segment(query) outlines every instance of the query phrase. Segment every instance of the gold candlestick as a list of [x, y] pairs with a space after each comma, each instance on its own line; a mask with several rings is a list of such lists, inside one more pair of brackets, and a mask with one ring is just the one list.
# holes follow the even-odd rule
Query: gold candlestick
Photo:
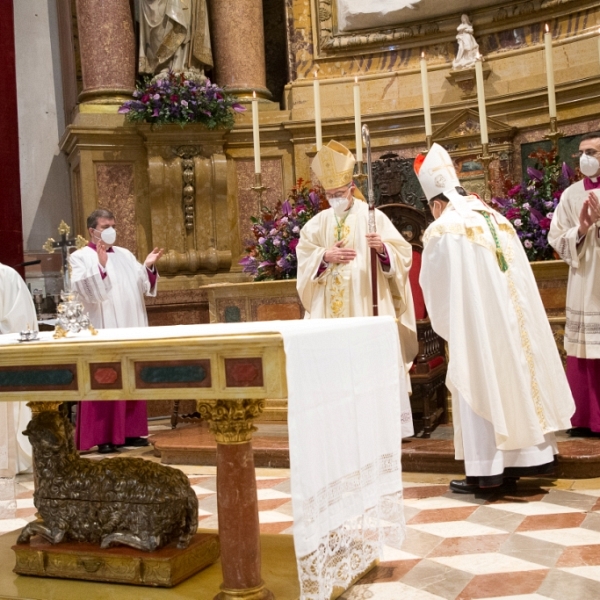
[[249, 188], [257, 194], [258, 207], [258, 211], [257, 216], [260, 217], [262, 210], [263, 203], [262, 198], [263, 193], [270, 188], [263, 186], [262, 181], [262, 174], [259, 172], [254, 174], [254, 185]]
[[495, 154], [489, 152], [489, 145], [489, 143], [482, 144], [482, 153], [476, 159], [482, 163], [483, 163], [484, 169], [483, 168], [484, 176], [484, 201], [489, 202], [491, 199], [491, 183], [490, 172], [489, 167], [491, 162], [496, 158]]
[[551, 140], [553, 145], [553, 149], [558, 150], [558, 140], [563, 136], [563, 132], [558, 130], [558, 122], [557, 117], [550, 117], [550, 132], [544, 136], [545, 138]]
[[429, 151], [430, 150], [433, 143], [432, 135], [427, 135], [426, 137], [426, 141], [427, 151]]

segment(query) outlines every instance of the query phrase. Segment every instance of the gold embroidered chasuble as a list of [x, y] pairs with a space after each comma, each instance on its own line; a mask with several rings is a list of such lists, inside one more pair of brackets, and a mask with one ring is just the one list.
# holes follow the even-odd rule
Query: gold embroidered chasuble
[[[447, 385], [456, 399], [459, 393], [477, 415], [493, 424], [496, 446], [499, 450], [519, 450], [544, 443], [544, 434], [570, 427], [570, 418], [574, 410], [574, 404], [550, 327], [529, 262], [512, 225], [502, 216], [472, 196], [465, 199], [468, 210], [460, 214], [451, 203], [438, 220], [431, 224], [424, 236], [424, 250], [420, 280], [432, 325], [435, 331], [448, 342], [450, 355], [447, 378]], [[458, 450], [463, 447], [459, 431], [455, 431], [455, 446]], [[508, 268], [504, 269], [499, 250]]]
[[[297, 289], [308, 318], [336, 318], [372, 315], [371, 269], [370, 251], [366, 241], [368, 230], [368, 207], [366, 203], [355, 199], [346, 219], [338, 219], [332, 209], [324, 210], [302, 227], [300, 241], [297, 247], [298, 267]], [[389, 270], [385, 271], [378, 262], [378, 300], [379, 314], [393, 316], [398, 319], [404, 371], [408, 381], [408, 371], [418, 351], [414, 307], [408, 274], [412, 261], [412, 247], [400, 234], [385, 214], [376, 209], [376, 227], [384, 242], [390, 261]], [[322, 274], [318, 273], [325, 251], [341, 239], [346, 240], [345, 247], [355, 249], [357, 257], [347, 265], [331, 264]]]

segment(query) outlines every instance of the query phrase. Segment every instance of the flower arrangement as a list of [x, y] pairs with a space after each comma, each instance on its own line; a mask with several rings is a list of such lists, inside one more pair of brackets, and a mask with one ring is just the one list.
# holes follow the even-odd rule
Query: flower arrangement
[[577, 179], [576, 174], [566, 163], [561, 163], [555, 150], [547, 151], [538, 149], [528, 157], [536, 160], [535, 167], [527, 167], [527, 181], [515, 185], [509, 181], [505, 182], [506, 198], [493, 198], [492, 201], [500, 211], [513, 225], [530, 261], [550, 260], [554, 258], [553, 250], [548, 241], [548, 234], [553, 216], [563, 191]]
[[121, 106], [118, 112], [126, 115], [127, 120], [134, 122], [145, 122], [157, 124], [177, 123], [183, 126], [187, 123], [201, 123], [209, 129], [214, 129], [218, 127], [233, 128], [236, 113], [245, 111], [244, 107], [235, 101], [233, 97], [206, 78], [188, 78], [186, 73], [177, 73], [169, 70], [165, 75], [152, 78], [147, 77], [139, 82], [133, 94], [134, 99], [126, 102]]
[[260, 217], [251, 217], [254, 240], [246, 249], [247, 254], [239, 263], [243, 268], [243, 272], [253, 275], [255, 281], [292, 279], [297, 277], [297, 268], [296, 247], [299, 241], [301, 228], [315, 215], [329, 206], [322, 188], [318, 187], [310, 188], [304, 180], [299, 179], [284, 202], [279, 201], [273, 211], [263, 206]]

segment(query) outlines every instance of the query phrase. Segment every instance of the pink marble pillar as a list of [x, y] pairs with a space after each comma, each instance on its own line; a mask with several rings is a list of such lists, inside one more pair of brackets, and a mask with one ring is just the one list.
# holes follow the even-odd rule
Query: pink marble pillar
[[118, 103], [133, 93], [135, 82], [136, 46], [131, 9], [129, 0], [76, 0], [77, 18], [83, 81], [83, 89], [79, 98], [80, 102]]
[[262, 0], [235, 0], [237, 1], [210, 0], [211, 36], [214, 46], [213, 50], [215, 62], [216, 80], [219, 85], [227, 87], [228, 91], [242, 98], [251, 97], [254, 90], [259, 97], [271, 100], [271, 94], [266, 87], [266, 75]]

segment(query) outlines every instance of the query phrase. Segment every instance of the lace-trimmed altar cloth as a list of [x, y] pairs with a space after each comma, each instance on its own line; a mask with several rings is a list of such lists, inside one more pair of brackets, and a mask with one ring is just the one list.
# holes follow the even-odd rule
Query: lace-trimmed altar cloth
[[384, 543], [399, 547], [405, 535], [401, 473], [401, 421], [400, 396], [407, 393], [405, 381], [398, 371], [399, 342], [397, 325], [391, 317], [345, 319], [342, 328], [339, 320], [318, 320], [319, 327], [310, 331], [282, 331], [287, 359], [288, 413], [294, 536], [302, 600], [321, 600], [329, 598], [334, 588], [347, 588], [381, 555]]

